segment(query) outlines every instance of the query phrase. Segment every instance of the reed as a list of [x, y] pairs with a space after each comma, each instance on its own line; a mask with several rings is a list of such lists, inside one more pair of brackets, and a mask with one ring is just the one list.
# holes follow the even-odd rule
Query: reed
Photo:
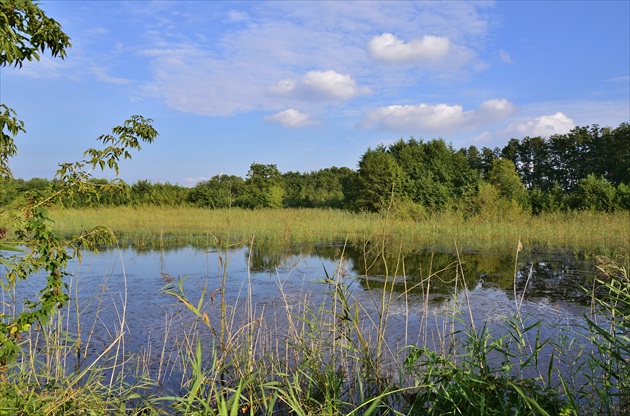
[[[220, 245], [229, 233], [230, 243], [247, 244], [252, 234], [258, 244], [272, 244], [278, 246], [294, 244], [336, 243], [347, 241], [356, 247], [380, 238], [404, 247], [450, 248], [455, 240], [462, 248], [498, 250], [511, 249], [515, 241], [521, 240], [526, 247], [540, 247], [552, 250], [571, 250], [596, 254], [627, 254], [630, 249], [630, 212], [600, 213], [585, 211], [534, 216], [520, 214], [510, 217], [483, 218], [479, 217], [466, 218], [454, 211], [435, 214], [425, 220], [417, 221], [367, 213], [352, 213], [347, 211], [314, 209], [214, 210], [196, 208], [118, 207], [112, 208], [54, 210], [51, 214], [61, 232], [67, 235], [99, 225], [110, 227], [119, 237], [121, 243], [156, 247], [160, 241], [176, 245]], [[383, 232], [385, 223], [388, 228]]]
[[[302, 415], [401, 415], [512, 414], [539, 415], [620, 414], [627, 409], [628, 350], [627, 269], [611, 263], [602, 264], [599, 290], [593, 290], [594, 302], [599, 303], [588, 326], [592, 338], [560, 344], [540, 337], [541, 322], [530, 322], [519, 313], [524, 293], [515, 293], [514, 315], [505, 322], [503, 335], [492, 334], [483, 323], [475, 323], [467, 299], [468, 288], [461, 261], [441, 270], [430, 270], [415, 287], [408, 287], [402, 295], [394, 290], [394, 284], [407, 284], [402, 244], [392, 246], [385, 243], [396, 219], [384, 217], [370, 233], [375, 242], [365, 241], [365, 250], [376, 250], [387, 270], [379, 285], [371, 285], [366, 274], [370, 302], [358, 301], [350, 287], [357, 276], [347, 275], [343, 248], [340, 252], [336, 270], [327, 270], [319, 283], [325, 296], [316, 301], [311, 292], [289, 293], [281, 276], [276, 274], [277, 296], [267, 305], [254, 305], [250, 278], [232, 302], [220, 293], [187, 293], [184, 278], [176, 279], [163, 288], [179, 308], [168, 313], [159, 367], [146, 365], [145, 354], [125, 352], [125, 286], [116, 288], [115, 295], [106, 290], [96, 299], [80, 299], [78, 280], [73, 282], [75, 305], [61, 310], [56, 319], [23, 341], [24, 357], [2, 373], [0, 384], [0, 409], [13, 414], [95, 414]], [[443, 319], [431, 327], [421, 324], [416, 333], [406, 333], [402, 344], [390, 337], [392, 299], [419, 289], [427, 303], [436, 280], [451, 281], [456, 289]], [[591, 383], [587, 386], [571, 381], [570, 375], [557, 366], [555, 358], [567, 353], [567, 343], [579, 351], [590, 347], [587, 359], [575, 366]], [[110, 340], [94, 350], [94, 326], [86, 317], [101, 323], [99, 315], [107, 303], [113, 303], [118, 317], [109, 325]], [[220, 292], [225, 292], [232, 247], [231, 238], [208, 234], [220, 252]], [[406, 301], [405, 323], [417, 314], [421, 323], [432, 319], [425, 308]], [[239, 211], [228, 218], [231, 225], [237, 223]], [[256, 237], [242, 237], [252, 247]], [[388, 249], [400, 253], [393, 262]]]

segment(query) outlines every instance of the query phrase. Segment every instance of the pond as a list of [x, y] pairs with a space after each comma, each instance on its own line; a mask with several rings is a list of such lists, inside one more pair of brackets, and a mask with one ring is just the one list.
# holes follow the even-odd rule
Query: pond
[[[178, 351], [193, 331], [201, 332], [206, 345], [213, 345], [212, 333], [217, 334], [220, 328], [222, 295], [226, 306], [227, 317], [232, 328], [243, 328], [249, 320], [264, 319], [276, 338], [289, 337], [294, 316], [316, 316], [332, 308], [333, 288], [338, 287], [361, 315], [362, 324], [373, 333], [382, 321], [387, 320], [386, 343], [394, 361], [407, 344], [437, 346], [456, 326], [465, 327], [473, 321], [479, 327], [485, 324], [497, 336], [505, 332], [505, 320], [518, 312], [531, 323], [541, 321], [540, 338], [556, 337], [565, 327], [573, 333], [586, 326], [583, 316], [590, 311], [590, 299], [583, 288], [591, 286], [595, 271], [593, 262], [568, 254], [532, 250], [518, 253], [463, 252], [458, 254], [423, 250], [402, 253], [395, 250], [385, 253], [374, 247], [315, 246], [280, 250], [255, 247], [237, 247], [227, 251], [187, 247], [165, 250], [138, 251], [132, 248], [102, 250], [98, 254], [85, 252], [81, 262], [74, 260], [69, 268], [68, 282], [73, 300], [66, 318], [67, 330], [72, 334], [79, 333], [85, 348], [80, 360], [91, 362], [108, 346], [123, 327], [126, 353], [141, 353], [150, 371], [158, 372], [178, 361]], [[195, 307], [203, 295], [202, 311], [207, 314], [206, 326], [186, 306], [165, 289], [177, 292], [179, 283], [187, 298]], [[44, 284], [43, 278], [33, 277], [16, 292], [17, 301], [32, 294]], [[78, 315], [82, 326], [77, 326]]]

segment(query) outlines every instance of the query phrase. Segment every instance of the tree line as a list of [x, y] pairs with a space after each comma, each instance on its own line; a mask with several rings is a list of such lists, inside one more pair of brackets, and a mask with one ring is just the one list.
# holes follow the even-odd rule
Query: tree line
[[[140, 180], [130, 185], [123, 182], [113, 184], [104, 179], [92, 178], [92, 191], [61, 198], [56, 202], [69, 207], [130, 206], [192, 206], [212, 208], [242, 207], [250, 209], [292, 207], [347, 209], [361, 211], [379, 211], [390, 210], [399, 215], [417, 218], [447, 210], [458, 210], [467, 215], [499, 215], [514, 211], [539, 213], [575, 210], [611, 211], [630, 210], [630, 124], [622, 123], [616, 128], [593, 126], [577, 127], [566, 134], [510, 140], [504, 148], [471, 147], [456, 149], [442, 139], [420, 140], [412, 138], [367, 149], [360, 159], [356, 170], [345, 167], [332, 167], [310, 172], [280, 172], [275, 164], [252, 163], [245, 179], [235, 175], [217, 175], [190, 188], [174, 184]], [[61, 181], [35, 178], [29, 180], [4, 178], [0, 194], [0, 205], [7, 206], [62, 186]]]

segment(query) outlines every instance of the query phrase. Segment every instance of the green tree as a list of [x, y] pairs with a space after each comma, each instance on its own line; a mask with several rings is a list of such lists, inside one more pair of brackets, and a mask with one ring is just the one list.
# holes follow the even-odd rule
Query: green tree
[[[0, 211], [0, 251], [18, 253], [12, 255], [0, 254], [0, 284], [4, 299], [10, 299], [16, 285], [35, 273], [43, 273], [46, 277], [46, 284], [34, 300], [27, 300], [21, 308], [14, 303], [12, 313], [0, 313], [0, 366], [16, 358], [20, 350], [18, 342], [21, 335], [36, 323], [43, 325], [48, 321], [55, 310], [67, 304], [69, 298], [64, 280], [66, 265], [73, 255], [80, 256], [78, 248], [93, 244], [98, 238], [111, 237], [111, 233], [101, 227], [68, 239], [63, 238], [54, 231], [46, 211], [48, 205], [63, 198], [70, 198], [83, 192], [94, 192], [94, 183], [90, 180], [93, 170], [109, 168], [118, 173], [118, 163], [121, 158], [131, 158], [130, 150], [140, 150], [142, 141], [151, 143], [157, 135], [151, 120], [138, 116], [133, 116], [108, 134], [98, 137], [103, 147], [88, 149], [84, 155], [85, 159], [78, 162], [60, 164], [56, 176], [59, 185], [27, 199], [9, 212]], [[28, 0], [1, 0], [0, 5], [0, 68], [10, 65], [21, 66], [24, 60], [39, 59], [39, 52], [49, 50], [52, 55], [64, 57], [70, 40], [56, 21], [47, 17], [37, 5]], [[18, 152], [13, 138], [24, 130], [24, 123], [17, 118], [14, 111], [2, 103], [0, 110], [0, 175], [6, 177], [12, 175], [7, 160]], [[119, 184], [114, 181], [107, 186], [115, 187]], [[70, 253], [69, 246], [77, 249]]]
[[198, 183], [190, 192], [187, 200], [197, 206], [213, 208], [214, 209], [231, 207], [243, 192], [244, 181], [241, 177], [234, 175], [227, 175], [223, 174], [214, 176], [209, 180]]
[[621, 209], [630, 211], [630, 185], [623, 183], [617, 187], [616, 193], [615, 191], [616, 197], [616, 205]]
[[[0, 229], [4, 230], [2, 238], [8, 234], [15, 235], [14, 240], [6, 243], [0, 243], [0, 249], [21, 252], [10, 256], [0, 255], [0, 266], [4, 271], [1, 281], [2, 288], [9, 296], [17, 284], [35, 273], [44, 273], [46, 277], [46, 285], [38, 294], [38, 300], [26, 301], [22, 309], [16, 308], [13, 314], [0, 314], [0, 364], [14, 359], [19, 352], [18, 341], [21, 333], [29, 330], [34, 323], [45, 324], [56, 309], [65, 306], [69, 299], [64, 278], [66, 274], [65, 269], [69, 260], [80, 255], [79, 248], [91, 246], [102, 238], [113, 239], [113, 234], [102, 226], [70, 238], [63, 238], [54, 231], [46, 210], [47, 206], [66, 197], [71, 201], [75, 196], [95, 192], [100, 183], [92, 180], [91, 173], [96, 169], [112, 168], [117, 174], [119, 157], [131, 158], [130, 150], [141, 150], [141, 142], [152, 143], [158, 133], [151, 127], [152, 120], [134, 116], [122, 125], [114, 128], [111, 135], [102, 135], [99, 139], [105, 146], [100, 149], [92, 148], [85, 152], [86, 159], [77, 162], [60, 164], [56, 176], [60, 185], [55, 189], [48, 188], [32, 198], [28, 198], [18, 209], [14, 210], [8, 215], [0, 215]], [[116, 180], [106, 184], [111, 189], [120, 185]], [[74, 246], [73, 254], [68, 250]]]
[[529, 192], [529, 202], [533, 214], [538, 215], [547, 212], [556, 212], [566, 210], [566, 195], [559, 184], [555, 183], [552, 188], [547, 190], [533, 189]]
[[393, 156], [395, 160], [402, 170], [404, 178], [402, 193], [413, 202], [433, 210], [439, 210], [459, 204], [466, 193], [479, 182], [479, 175], [470, 165], [466, 153], [459, 151], [455, 151], [453, 147], [440, 139], [425, 142], [411, 138], [406, 142], [401, 139], [388, 147], [386, 151]]
[[31, 61], [40, 59], [39, 52], [49, 51], [53, 57], [58, 56], [63, 59], [66, 55], [66, 51], [70, 46], [70, 38], [63, 32], [60, 24], [52, 18], [48, 17], [38, 5], [30, 0], [1, 0], [0, 5], [0, 66], [22, 66], [25, 60]]
[[[49, 18], [39, 6], [30, 0], [0, 0], [0, 67], [15, 66], [21, 67], [26, 60], [30, 61], [40, 59], [39, 53], [47, 51], [54, 57], [58, 56], [63, 59], [66, 55], [66, 51], [70, 46], [70, 39], [62, 30], [60, 24], [53, 19]], [[10, 176], [11, 172], [8, 166], [8, 159], [16, 154], [17, 150], [13, 138], [21, 132], [25, 132], [24, 123], [18, 119], [16, 113], [4, 103], [0, 103], [0, 176]]]
[[523, 185], [513, 163], [506, 159], [500, 158], [493, 161], [487, 179], [489, 183], [497, 188], [499, 197], [509, 201], [514, 201], [520, 206], [524, 208], [528, 205], [528, 194]]
[[597, 176], [590, 173], [587, 177], [581, 180], [571, 198], [572, 204], [572, 208], [577, 209], [611, 212], [616, 209], [616, 202], [615, 187], [607, 180], [602, 176]]
[[387, 209], [390, 205], [393, 198], [402, 196], [402, 190], [405, 179], [404, 172], [393, 156], [385, 151], [384, 147], [379, 147], [374, 150], [368, 149], [359, 162], [357, 189], [357, 194], [355, 197], [356, 208], [375, 212]]
[[348, 168], [343, 167], [339, 168], [335, 166], [308, 173], [288, 172], [282, 175], [285, 193], [284, 196], [284, 206], [290, 207], [331, 208], [341, 208], [346, 205], [352, 183], [356, 177], [356, 172]]
[[252, 209], [261, 208], [277, 208], [282, 207], [282, 202], [284, 194], [284, 189], [282, 185], [282, 176], [275, 164], [266, 164], [252, 163], [246, 177], [242, 195], [237, 200], [237, 205]]

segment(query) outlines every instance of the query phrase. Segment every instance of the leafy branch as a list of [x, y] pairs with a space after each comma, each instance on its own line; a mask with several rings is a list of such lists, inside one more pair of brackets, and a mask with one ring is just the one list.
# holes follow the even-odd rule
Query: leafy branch
[[[98, 140], [107, 146], [101, 149], [90, 148], [84, 154], [86, 159], [72, 163], [62, 163], [55, 176], [62, 184], [61, 188], [46, 195], [28, 198], [20, 210], [10, 213], [0, 228], [4, 230], [8, 227], [13, 231], [14, 241], [1, 244], [0, 249], [4, 251], [9, 250], [18, 253], [7, 257], [0, 253], [0, 265], [6, 273], [0, 279], [1, 288], [8, 296], [17, 283], [36, 273], [44, 273], [46, 277], [46, 286], [38, 292], [38, 299], [25, 301], [20, 311], [14, 301], [12, 314], [0, 313], [0, 366], [15, 359], [20, 351], [19, 342], [22, 333], [26, 332], [35, 324], [44, 325], [58, 308], [65, 306], [69, 299], [67, 285], [64, 281], [68, 261], [73, 258], [80, 258], [80, 248], [95, 248], [97, 243], [104, 240], [115, 240], [113, 233], [105, 227], [98, 227], [68, 239], [61, 236], [51, 227], [51, 220], [45, 207], [62, 198], [69, 198], [78, 193], [93, 192], [96, 185], [89, 180], [94, 169], [113, 169], [118, 176], [120, 158], [131, 159], [130, 150], [141, 150], [141, 142], [152, 143], [159, 133], [152, 127], [152, 120], [134, 115], [121, 126], [113, 127], [111, 135], [101, 135]], [[117, 186], [117, 180], [107, 183], [111, 186]]]

